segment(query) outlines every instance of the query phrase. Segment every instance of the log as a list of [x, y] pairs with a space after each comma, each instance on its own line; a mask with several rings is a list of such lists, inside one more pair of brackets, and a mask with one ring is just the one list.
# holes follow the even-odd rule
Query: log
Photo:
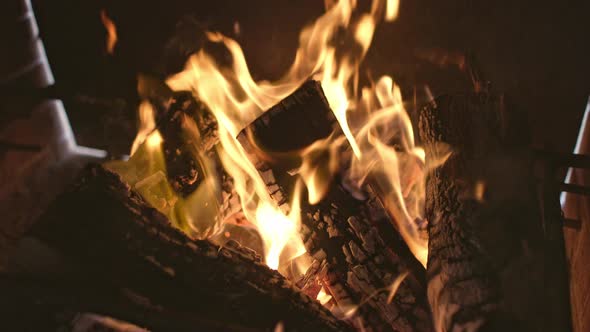
[[[316, 260], [299, 285], [303, 288], [317, 291], [323, 286], [341, 310], [361, 304], [357, 311], [355, 325], [359, 328], [367, 328], [378, 331], [431, 331], [431, 321], [425, 298], [424, 270], [414, 258], [402, 239], [393, 227], [382, 205], [370, 192], [353, 193], [345, 182], [346, 165], [342, 165], [340, 174], [336, 175], [327, 194], [318, 204], [312, 205], [303, 197], [301, 205], [302, 233], [306, 249]], [[319, 139], [324, 139], [339, 129], [319, 83], [314, 81], [308, 81], [292, 94], [267, 111], [239, 134], [238, 139], [263, 178], [271, 195], [282, 210], [288, 211], [290, 198], [296, 179], [289, 171], [301, 161], [293, 157], [296, 153]], [[387, 289], [399, 275], [408, 270], [412, 272], [402, 283], [397, 294], [390, 304], [387, 299]]]
[[[230, 227], [223, 222], [240, 220], [243, 216], [242, 209], [239, 196], [234, 187], [233, 179], [226, 171], [220, 159], [218, 152], [220, 146], [217, 120], [208, 108], [188, 91], [174, 91], [167, 102], [168, 108], [164, 108], [162, 103], [158, 109], [157, 127], [163, 138], [162, 147], [166, 165], [166, 174], [168, 181], [176, 193], [185, 198], [194, 192], [203, 182], [207, 177], [212, 177], [218, 182], [214, 193], [212, 189], [209, 194], [216, 195], [216, 200], [218, 204], [217, 225], [218, 230], [212, 232], [213, 235], [218, 235]], [[216, 236], [214, 242], [218, 244], [225, 242], [228, 238]]]
[[[168, 216], [170, 220], [192, 236], [201, 239], [215, 236], [223, 242], [223, 235], [224, 222], [230, 218], [239, 220], [242, 214], [239, 197], [234, 188], [233, 180], [225, 170], [218, 154], [219, 141], [217, 121], [208, 108], [188, 91], [174, 91], [163, 81], [147, 75], [140, 75], [138, 81], [139, 96], [154, 109], [155, 126], [152, 131], [158, 131], [162, 138], [161, 148], [162, 156], [161, 160], [152, 153], [145, 153], [144, 141], [139, 143], [140, 147], [128, 162], [115, 161], [107, 164], [109, 168], [122, 175], [126, 182], [136, 189], [155, 207]], [[190, 212], [186, 205], [194, 206], [201, 203], [208, 209], [200, 209], [199, 216], [195, 216], [195, 211]], [[187, 224], [186, 213], [194, 220], [199, 220], [199, 224], [192, 227]], [[200, 217], [206, 213], [208, 218]], [[156, 165], [155, 169], [148, 165]]]
[[[0, 274], [0, 289], [3, 295], [0, 301], [0, 305], [3, 328], [12, 331], [48, 331], [75, 330], [76, 319], [80, 314], [87, 313], [103, 315], [144, 327], [149, 327], [150, 331], [196, 331], [194, 330], [245, 332], [261, 331], [258, 329], [243, 328], [224, 321], [216, 321], [206, 317], [199, 316], [193, 312], [189, 315], [150, 306], [128, 296], [120, 290], [99, 279], [74, 279], [52, 280], [47, 278], [7, 274]], [[104, 331], [132, 331], [123, 325], [121, 329], [111, 328]]]
[[[156, 78], [144, 74], [138, 77], [138, 92], [141, 98], [150, 102], [156, 110], [155, 119], [157, 129], [163, 138], [162, 148], [165, 157], [166, 173], [167, 179], [174, 191], [182, 197], [190, 195], [202, 182], [205, 176], [205, 170], [203, 166], [203, 161], [198, 159], [200, 152], [207, 154], [212, 153], [211, 149], [217, 142], [216, 130], [218, 125], [204, 104], [194, 98], [189, 91], [180, 91], [176, 92], [170, 89], [166, 83]], [[196, 132], [189, 131], [186, 127], [187, 122], [195, 123]]]
[[301, 331], [317, 330], [322, 331], [347, 331], [350, 327], [335, 318], [317, 302], [298, 291], [277, 272], [265, 267], [255, 253], [232, 242], [222, 248], [204, 240], [192, 240], [171, 225], [163, 214], [146, 204], [142, 198], [123, 183], [118, 175], [100, 166], [95, 165], [88, 168], [72, 188], [61, 195], [51, 206], [35, 226], [32, 235], [60, 252], [87, 271], [119, 288], [143, 298], [154, 308], [162, 308], [183, 315], [195, 315], [246, 328], [271, 330], [278, 322], [283, 322], [286, 330]]
[[533, 154], [528, 145], [529, 136], [520, 113], [506, 111], [503, 97], [484, 93], [441, 96], [421, 111], [419, 122], [420, 136], [426, 149], [427, 164], [437, 158], [437, 144], [448, 144], [453, 152], [447, 161], [428, 175], [426, 185], [425, 217], [428, 221], [429, 253], [427, 270], [428, 286], [428, 299], [432, 310], [437, 331], [566, 331], [571, 330], [567, 306], [551, 288], [562, 289], [561, 285], [551, 278], [547, 270], [561, 267], [553, 265], [545, 249], [548, 235], [542, 221], [532, 169]]
[[[187, 133], [183, 126], [186, 121], [192, 121], [190, 115], [190, 111], [197, 109], [199, 104], [188, 94], [180, 94], [172, 98], [169, 111], [163, 115], [157, 121], [157, 126], [163, 138], [162, 147], [165, 158], [166, 170], [167, 178], [175, 192], [179, 193], [182, 197], [186, 197], [195, 191], [205, 178], [206, 174], [205, 169], [198, 157], [200, 152], [195, 147], [201, 144], [193, 141], [199, 137], [190, 137], [190, 133]], [[200, 109], [203, 113], [207, 111]]]

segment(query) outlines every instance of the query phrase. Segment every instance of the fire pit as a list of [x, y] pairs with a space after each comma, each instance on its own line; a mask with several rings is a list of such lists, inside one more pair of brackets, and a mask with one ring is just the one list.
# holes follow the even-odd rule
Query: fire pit
[[[184, 17], [166, 47], [186, 64], [171, 75], [138, 74], [137, 82], [139, 127], [127, 157], [77, 146], [61, 101], [79, 99], [109, 109], [122, 104], [107, 98], [82, 96], [75, 88], [54, 84], [28, 1], [11, 13], [26, 34], [27, 60], [8, 65], [2, 73], [13, 111], [1, 137], [4, 150], [3, 169], [12, 170], [25, 161], [27, 166], [5, 178], [12, 183], [3, 190], [2, 209], [8, 217], [1, 227], [3, 308], [7, 326], [29, 330], [65, 328], [77, 331], [105, 330], [222, 331], [566, 331], [572, 328], [559, 192], [589, 193], [585, 187], [554, 182], [559, 169], [589, 167], [589, 159], [580, 155], [558, 154], [533, 148], [526, 116], [510, 104], [483, 75], [473, 53], [421, 50], [417, 56], [435, 66], [448, 65], [468, 83], [460, 93], [434, 95], [429, 86], [414, 90], [410, 99], [391, 74], [377, 75], [363, 64], [379, 28], [396, 20], [400, 14], [398, 1], [372, 1], [370, 6], [352, 1], [325, 1], [325, 12], [301, 30], [293, 63], [274, 80], [254, 79], [239, 41]], [[117, 52], [117, 24], [105, 9], [98, 15], [106, 33], [105, 57]], [[578, 221], [566, 220], [567, 227], [579, 227]], [[232, 32], [239, 37], [241, 27], [237, 21]], [[46, 134], [30, 128], [44, 128], [51, 127]], [[24, 311], [35, 319], [22, 321]]]

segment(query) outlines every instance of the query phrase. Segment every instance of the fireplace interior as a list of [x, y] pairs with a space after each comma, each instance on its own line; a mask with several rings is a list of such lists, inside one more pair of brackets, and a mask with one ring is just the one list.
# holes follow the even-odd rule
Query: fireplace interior
[[11, 331], [590, 331], [590, 203], [590, 126], [587, 122], [590, 64], [585, 56], [589, 34], [583, 24], [589, 5], [553, 2], [355, 0], [295, 1], [131, 1], [9, 0], [0, 5], [0, 38], [5, 48], [0, 59], [0, 328]]

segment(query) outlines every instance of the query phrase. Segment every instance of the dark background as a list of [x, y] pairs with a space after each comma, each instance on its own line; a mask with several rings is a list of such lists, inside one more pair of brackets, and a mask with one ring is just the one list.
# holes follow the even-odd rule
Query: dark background
[[[126, 102], [126, 106], [109, 108], [91, 103], [66, 101], [66, 107], [74, 128], [79, 144], [107, 149], [114, 154], [127, 153], [136, 131], [136, 75], [140, 71], [162, 77], [180, 69], [185, 55], [199, 48], [198, 25], [236, 37], [243, 48], [255, 79], [275, 79], [292, 63], [300, 29], [323, 13], [325, 4], [320, 0], [197, 1], [193, 0], [142, 1], [135, 0], [115, 1], [34, 0], [35, 13], [57, 83], [77, 92], [106, 99], [119, 98]], [[382, 23], [377, 29], [374, 42], [365, 62], [373, 76], [389, 73], [401, 85], [405, 98], [412, 100], [413, 90], [422, 91], [426, 83], [435, 95], [469, 89], [467, 76], [454, 66], [440, 66], [424, 59], [423, 54], [450, 54], [470, 51], [474, 53], [486, 78], [492, 82], [494, 91], [504, 92], [514, 107], [527, 112], [535, 146], [559, 151], [568, 151], [572, 149], [590, 90], [590, 62], [588, 57], [590, 2], [536, 1], [401, 0], [399, 17], [394, 23]], [[98, 15], [103, 8], [117, 25], [119, 39], [113, 56], [105, 52], [106, 32]], [[240, 22], [241, 34], [237, 37], [233, 31], [234, 22]], [[410, 101], [408, 108], [414, 113], [414, 103]], [[417, 106], [426, 100], [418, 97]]]

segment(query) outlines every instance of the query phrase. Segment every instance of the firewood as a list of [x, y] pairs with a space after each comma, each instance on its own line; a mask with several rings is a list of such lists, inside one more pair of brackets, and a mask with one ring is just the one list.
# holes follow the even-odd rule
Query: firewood
[[[207, 317], [199, 316], [198, 313], [184, 314], [159, 307], [154, 307], [142, 302], [140, 298], [135, 298], [125, 295], [125, 292], [110, 285], [103, 279], [91, 279], [70, 278], [56, 280], [40, 277], [5, 274], [0, 274], [0, 290], [3, 295], [0, 299], [1, 316], [4, 329], [12, 331], [65, 331], [74, 330], [77, 316], [84, 313], [92, 313], [106, 316], [147, 328], [151, 331], [219, 331], [248, 332], [261, 331], [261, 329], [245, 328], [223, 320], [217, 321]], [[129, 331], [128, 329], [117, 329], [109, 328], [104, 331]], [[103, 331], [99, 329], [90, 331]]]
[[[441, 96], [421, 111], [419, 123], [421, 139], [426, 148], [427, 164], [438, 158], [437, 146], [441, 143], [448, 144], [453, 152], [442, 166], [435, 169], [427, 176], [425, 216], [429, 223], [429, 253], [427, 270], [428, 295], [437, 331], [566, 331], [570, 329], [566, 288], [546, 271], [564, 268], [563, 264], [553, 264], [547, 250], [549, 242], [545, 238], [553, 227], [542, 223], [558, 223], [557, 219], [542, 220], [532, 170], [532, 152], [528, 146], [529, 137], [519, 112], [507, 112], [503, 97], [486, 93], [473, 93], [463, 95]], [[552, 252], [551, 257], [563, 255]]]
[[205, 240], [192, 240], [171, 225], [162, 213], [147, 205], [141, 197], [122, 182], [119, 176], [100, 166], [90, 166], [71, 189], [63, 193], [51, 206], [35, 226], [32, 235], [38, 238], [98, 277], [142, 298], [156, 308], [162, 308], [183, 315], [194, 313], [199, 316], [247, 328], [271, 330], [278, 322], [282, 322], [287, 330], [309, 331], [313, 330], [333, 331], [349, 330], [348, 326], [335, 318], [317, 302], [299, 292], [277, 272], [266, 267], [255, 253], [233, 242], [221, 248]]
[[155, 111], [155, 130], [159, 131], [163, 139], [162, 148], [166, 170], [166, 178], [172, 189], [182, 198], [186, 198], [194, 192], [203, 182], [207, 178], [217, 180], [220, 191], [215, 193], [219, 207], [218, 221], [241, 214], [241, 207], [238, 195], [234, 188], [233, 180], [225, 170], [219, 158], [217, 150], [219, 144], [218, 127], [216, 118], [208, 108], [189, 91], [174, 91], [163, 81], [147, 75], [140, 75], [138, 79], [138, 91], [141, 98], [150, 103]]
[[155, 118], [156, 126], [163, 138], [162, 148], [165, 158], [167, 179], [174, 191], [183, 197], [190, 195], [202, 182], [205, 176], [205, 172], [199, 156], [200, 152], [209, 153], [207, 147], [211, 148], [216, 142], [209, 142], [209, 139], [215, 140], [217, 138], [205, 135], [216, 130], [216, 121], [199, 121], [200, 127], [195, 126], [198, 132], [190, 132], [185, 126], [188, 121], [194, 123], [195, 119], [204, 120], [210, 120], [212, 117], [204, 105], [193, 97], [191, 93], [187, 91], [174, 92], [166, 83], [154, 77], [142, 74], [138, 78], [138, 92], [141, 97], [151, 103], [156, 111]]
[[[380, 202], [369, 192], [361, 193], [366, 197], [358, 198], [348, 190], [342, 173], [336, 175], [326, 196], [318, 204], [312, 205], [302, 198], [301, 209], [303, 239], [308, 251], [315, 259], [312, 269], [299, 283], [302, 288], [317, 291], [319, 282], [333, 298], [338, 306], [345, 311], [360, 304], [354, 316], [363, 318], [356, 326], [378, 331], [429, 331], [432, 327], [425, 297], [424, 270], [414, 258], [391, 224]], [[328, 136], [339, 129], [319, 83], [310, 80], [285, 99], [267, 111], [239, 134], [238, 139], [259, 171], [276, 203], [285, 211], [289, 210], [290, 195], [297, 179], [289, 171], [298, 164], [292, 153]], [[388, 288], [400, 274], [408, 270], [412, 272], [402, 283], [393, 301], [388, 303]], [[263, 150], [275, 155], [288, 157], [275, 159], [265, 158]]]
[[[232, 179], [223, 166], [218, 153], [219, 141], [217, 121], [209, 109], [189, 92], [185, 91], [178, 91], [173, 93], [168, 103], [169, 107], [165, 110], [160, 109], [157, 121], [157, 127], [163, 137], [162, 147], [166, 164], [166, 176], [173, 189], [183, 197], [189, 196], [202, 184], [206, 177], [213, 177], [218, 184], [217, 201], [219, 205], [218, 220], [225, 221], [229, 218], [238, 218], [242, 210], [241, 204]], [[194, 127], [192, 131], [186, 125]]]
[[[198, 104], [192, 99], [190, 95], [181, 94], [176, 96], [172, 99], [169, 111], [160, 119], [158, 119], [158, 127], [163, 138], [162, 147], [165, 158], [166, 170], [166, 176], [173, 189], [183, 197], [190, 195], [202, 182], [206, 176], [204, 168], [199, 159], [199, 151], [195, 148], [200, 145], [193, 141], [199, 137], [190, 137], [183, 127], [183, 122], [192, 121], [190, 116], [188, 110], [196, 108]], [[201, 110], [202, 114], [207, 111]]]

